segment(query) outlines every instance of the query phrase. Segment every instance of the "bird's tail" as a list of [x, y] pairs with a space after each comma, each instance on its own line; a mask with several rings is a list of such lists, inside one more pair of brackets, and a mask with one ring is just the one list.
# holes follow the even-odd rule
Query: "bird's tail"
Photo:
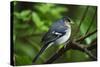
[[41, 49], [40, 51], [35, 57], [32, 62], [33, 62], [34, 65], [35, 62], [38, 58], [43, 52], [47, 47], [49, 45], [44, 45]]

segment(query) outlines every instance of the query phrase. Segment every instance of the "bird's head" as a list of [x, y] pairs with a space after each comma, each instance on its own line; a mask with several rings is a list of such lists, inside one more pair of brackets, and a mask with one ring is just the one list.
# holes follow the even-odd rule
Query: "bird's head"
[[71, 23], [72, 25], [73, 23], [72, 19], [67, 16], [65, 17], [63, 17], [64, 22], [66, 26], [70, 27]]
[[66, 23], [74, 24], [73, 23], [73, 22], [71, 18], [67, 16], [63, 18]]

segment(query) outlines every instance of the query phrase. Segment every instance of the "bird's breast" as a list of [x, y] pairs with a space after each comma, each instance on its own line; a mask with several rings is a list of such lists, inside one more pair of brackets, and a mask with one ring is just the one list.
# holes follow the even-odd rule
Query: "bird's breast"
[[70, 37], [71, 33], [71, 29], [67, 29], [66, 32], [67, 33], [55, 41], [55, 44], [61, 44], [66, 42]]

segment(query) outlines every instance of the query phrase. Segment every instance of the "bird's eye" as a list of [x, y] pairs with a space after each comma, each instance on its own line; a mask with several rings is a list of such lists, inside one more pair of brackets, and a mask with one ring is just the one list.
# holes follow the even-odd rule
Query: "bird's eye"
[[67, 18], [67, 21], [70, 22], [71, 22], [70, 18]]
[[66, 22], [71, 22], [71, 19], [68, 17], [64, 17], [64, 20], [68, 21]]

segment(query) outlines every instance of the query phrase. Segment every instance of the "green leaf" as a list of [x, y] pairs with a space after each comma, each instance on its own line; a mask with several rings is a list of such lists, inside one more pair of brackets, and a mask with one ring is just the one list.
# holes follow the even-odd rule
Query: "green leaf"
[[32, 20], [35, 24], [37, 27], [37, 28], [41, 28], [39, 27], [43, 26], [44, 23], [41, 21], [39, 15], [35, 12], [33, 12], [32, 15]]
[[28, 21], [31, 17], [31, 11], [29, 10], [25, 10], [21, 12], [20, 15], [21, 19], [24, 21]]

